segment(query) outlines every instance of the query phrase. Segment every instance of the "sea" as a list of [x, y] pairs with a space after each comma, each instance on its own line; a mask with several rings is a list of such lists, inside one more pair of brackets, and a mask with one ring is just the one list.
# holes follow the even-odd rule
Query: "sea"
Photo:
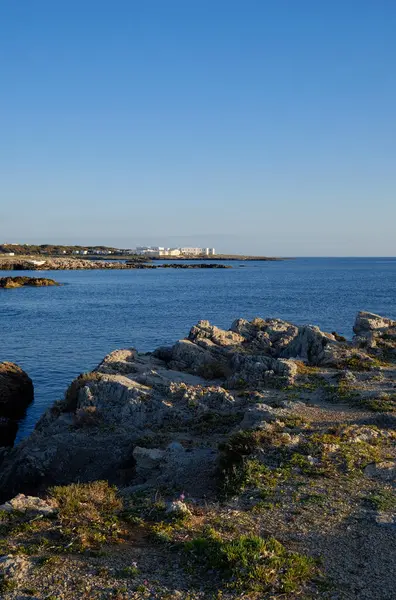
[[[186, 336], [193, 325], [203, 318], [222, 328], [229, 328], [236, 318], [276, 317], [300, 324], [315, 324], [325, 331], [336, 332], [351, 339], [355, 314], [362, 309], [396, 319], [396, 258], [299, 258], [272, 262], [250, 261], [229, 261], [230, 269], [192, 269], [47, 271], [41, 275], [55, 279], [63, 285], [58, 287], [0, 290], [0, 361], [14, 361], [32, 377], [35, 389], [35, 398], [20, 426], [17, 440], [22, 439], [31, 432], [40, 416], [55, 400], [62, 398], [68, 385], [80, 373], [90, 371], [113, 349], [133, 347], [142, 352], [152, 351], [160, 345], [169, 345]], [[12, 275], [40, 275], [32, 272], [0, 272], [0, 277]]]

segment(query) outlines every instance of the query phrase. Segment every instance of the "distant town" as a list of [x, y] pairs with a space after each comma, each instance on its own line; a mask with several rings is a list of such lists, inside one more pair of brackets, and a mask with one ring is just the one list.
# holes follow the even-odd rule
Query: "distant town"
[[74, 255], [79, 256], [139, 256], [150, 258], [169, 257], [180, 257], [189, 258], [216, 256], [215, 248], [197, 247], [179, 247], [145, 246], [138, 246], [135, 248], [128, 248], [124, 249], [104, 246], [73, 246], [55, 245], [47, 244], [37, 245], [14, 243], [4, 243], [0, 245], [0, 254], [8, 256], [14, 256], [32, 254], [40, 254], [48, 256], [70, 256]]

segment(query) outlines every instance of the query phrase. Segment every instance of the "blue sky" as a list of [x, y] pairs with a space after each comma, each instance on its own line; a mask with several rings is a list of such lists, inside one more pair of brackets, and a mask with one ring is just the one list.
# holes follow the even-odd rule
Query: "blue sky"
[[392, 0], [76, 0], [5, 0], [0, 3], [0, 241], [83, 243], [102, 243], [127, 246], [143, 243], [215, 245], [220, 251], [277, 255], [396, 255], [396, 2]]

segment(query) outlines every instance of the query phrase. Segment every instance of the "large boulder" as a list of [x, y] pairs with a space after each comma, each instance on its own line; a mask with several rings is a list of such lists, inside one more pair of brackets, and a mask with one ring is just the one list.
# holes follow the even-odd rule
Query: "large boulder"
[[357, 315], [353, 329], [354, 333], [360, 336], [374, 331], [383, 330], [392, 327], [396, 327], [396, 321], [386, 318], [376, 314], [363, 311], [360, 311]]
[[27, 406], [32, 402], [34, 394], [33, 382], [30, 378], [20, 367], [13, 363], [9, 362], [4, 362], [0, 364], [0, 446], [5, 446], [12, 445], [17, 432], [17, 420], [24, 416]]
[[363, 349], [369, 352], [380, 359], [387, 361], [396, 359], [396, 321], [386, 318], [376, 314], [365, 312], [359, 312], [356, 318], [355, 323], [353, 328], [355, 335], [353, 342], [356, 347]]

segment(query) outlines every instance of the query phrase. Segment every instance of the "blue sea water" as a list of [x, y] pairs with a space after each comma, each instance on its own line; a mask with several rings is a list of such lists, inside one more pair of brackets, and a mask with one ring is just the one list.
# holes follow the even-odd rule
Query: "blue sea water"
[[[219, 326], [228, 328], [236, 317], [278, 317], [300, 324], [307, 323], [319, 325], [323, 330], [335, 331], [348, 337], [352, 337], [352, 327], [356, 313], [362, 309], [396, 318], [396, 258], [301, 258], [277, 262], [229, 262], [233, 269], [215, 270], [140, 270], [56, 271], [43, 274], [65, 284], [60, 287], [0, 290], [0, 361], [9, 360], [17, 363], [29, 373], [35, 385], [35, 400], [20, 428], [19, 438], [27, 435], [45, 409], [55, 400], [62, 397], [66, 388], [74, 377], [95, 367], [107, 353], [117, 348], [134, 346], [141, 351], [150, 351], [159, 345], [169, 344], [187, 335], [191, 326], [201, 319], [207, 319]], [[0, 272], [1, 277], [11, 272]]]

